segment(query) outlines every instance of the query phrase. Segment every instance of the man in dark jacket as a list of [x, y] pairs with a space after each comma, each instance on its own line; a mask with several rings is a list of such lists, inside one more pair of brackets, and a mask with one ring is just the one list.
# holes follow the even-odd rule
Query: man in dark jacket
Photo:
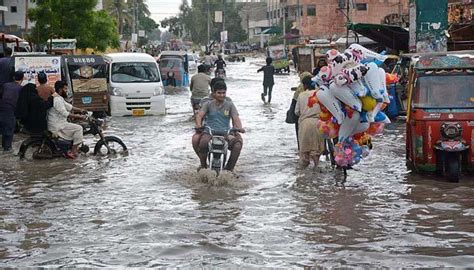
[[6, 47], [5, 52], [5, 56], [2, 58], [0, 58], [0, 87], [7, 82], [12, 82], [12, 76], [10, 64], [12, 52], [12, 49]]
[[2, 135], [2, 146], [4, 151], [12, 151], [12, 145], [14, 132], [16, 125], [15, 111], [19, 94], [21, 89], [21, 83], [25, 74], [21, 71], [16, 71], [14, 77], [14, 82], [8, 82], [3, 85], [3, 90], [4, 90], [2, 99], [0, 101], [0, 132]]
[[268, 103], [272, 102], [271, 101], [272, 94], [272, 90], [274, 83], [274, 77], [275, 70], [272, 64], [272, 58], [268, 57], [267, 56], [266, 61], [267, 65], [260, 68], [257, 72], [263, 71], [264, 73], [263, 88], [263, 93], [261, 94], [261, 98], [264, 103], [266, 103], [265, 99], [265, 95], [266, 97], [268, 92]]
[[53, 97], [49, 97], [47, 101], [44, 101], [39, 95], [35, 84], [31, 83], [27, 84], [21, 89], [17, 104], [15, 115], [20, 121], [20, 122], [28, 132], [35, 133], [40, 133], [44, 132], [47, 128], [47, 122], [46, 118], [47, 114], [47, 110], [53, 106]]

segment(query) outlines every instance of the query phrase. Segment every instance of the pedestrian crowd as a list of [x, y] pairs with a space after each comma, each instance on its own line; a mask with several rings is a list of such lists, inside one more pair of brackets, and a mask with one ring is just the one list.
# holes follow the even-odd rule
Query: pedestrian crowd
[[[20, 128], [26, 133], [44, 135], [47, 130], [53, 135], [67, 141], [72, 141], [72, 149], [65, 154], [66, 157], [73, 159], [77, 157], [79, 145], [83, 142], [83, 129], [81, 125], [73, 123], [67, 120], [73, 119], [84, 120], [86, 116], [82, 115], [87, 111], [72, 106], [71, 104], [65, 101], [67, 94], [67, 83], [63, 81], [56, 81], [53, 87], [48, 84], [48, 76], [43, 70], [37, 73], [38, 86], [34, 83], [27, 83], [23, 85], [25, 75], [23, 71], [18, 71], [12, 72], [11, 67], [11, 61], [12, 50], [9, 48], [5, 48], [4, 58], [0, 58], [0, 133], [2, 136], [2, 147], [4, 152], [12, 152], [12, 146], [14, 133]], [[76, 115], [75, 111], [81, 113]]]

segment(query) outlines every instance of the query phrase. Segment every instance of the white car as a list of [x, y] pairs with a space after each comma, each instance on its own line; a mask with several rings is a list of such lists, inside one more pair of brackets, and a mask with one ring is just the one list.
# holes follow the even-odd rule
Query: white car
[[192, 72], [196, 71], [197, 69], [198, 63], [198, 59], [196, 59], [195, 55], [191, 53], [187, 53], [188, 63], [189, 71]]
[[110, 95], [110, 111], [112, 116], [120, 116], [131, 115], [135, 116], [148, 115], [161, 115], [166, 114], [164, 88], [161, 79], [161, 75], [156, 60], [150, 55], [143, 53], [112, 53], [104, 56], [104, 58], [108, 64], [109, 91]]

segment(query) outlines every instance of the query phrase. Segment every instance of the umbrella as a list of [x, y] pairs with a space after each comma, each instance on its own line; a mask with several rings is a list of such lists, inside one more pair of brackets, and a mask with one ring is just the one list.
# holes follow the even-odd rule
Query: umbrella
[[300, 37], [301, 36], [297, 35], [291, 33], [287, 33], [282, 37], [287, 40], [294, 39], [296, 39]]

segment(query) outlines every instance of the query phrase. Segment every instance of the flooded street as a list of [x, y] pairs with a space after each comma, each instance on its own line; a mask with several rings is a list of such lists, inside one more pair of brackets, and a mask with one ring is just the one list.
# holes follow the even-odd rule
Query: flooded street
[[[196, 172], [199, 162], [190, 145], [194, 125], [190, 118], [192, 113], [188, 93], [167, 96], [167, 116], [135, 118], [127, 117], [111, 119], [107, 132], [121, 137], [130, 150], [128, 156], [108, 159], [85, 155], [73, 161], [60, 158], [46, 161], [19, 161], [17, 156], [0, 153], [0, 267], [182, 267], [259, 268], [263, 267], [296, 268], [316, 266], [339, 267], [351, 266], [424, 267], [472, 267], [474, 263], [474, 179], [465, 177], [458, 183], [449, 183], [439, 178], [410, 174], [405, 165], [404, 123], [397, 123], [386, 129], [385, 135], [374, 139], [374, 151], [350, 172], [344, 184], [342, 174], [330, 170], [326, 161], [320, 162], [324, 172], [316, 172], [311, 169], [299, 170], [294, 126], [283, 122], [293, 94], [289, 89], [298, 83], [296, 74], [277, 76], [271, 105], [263, 105], [260, 99], [263, 75], [256, 72], [263, 59], [249, 59], [244, 63], [229, 63], [227, 70], [228, 95], [232, 98], [239, 112], [245, 129], [243, 149], [234, 176], [229, 175], [211, 185], [205, 174]], [[17, 138], [14, 147], [17, 153], [20, 142]]]

